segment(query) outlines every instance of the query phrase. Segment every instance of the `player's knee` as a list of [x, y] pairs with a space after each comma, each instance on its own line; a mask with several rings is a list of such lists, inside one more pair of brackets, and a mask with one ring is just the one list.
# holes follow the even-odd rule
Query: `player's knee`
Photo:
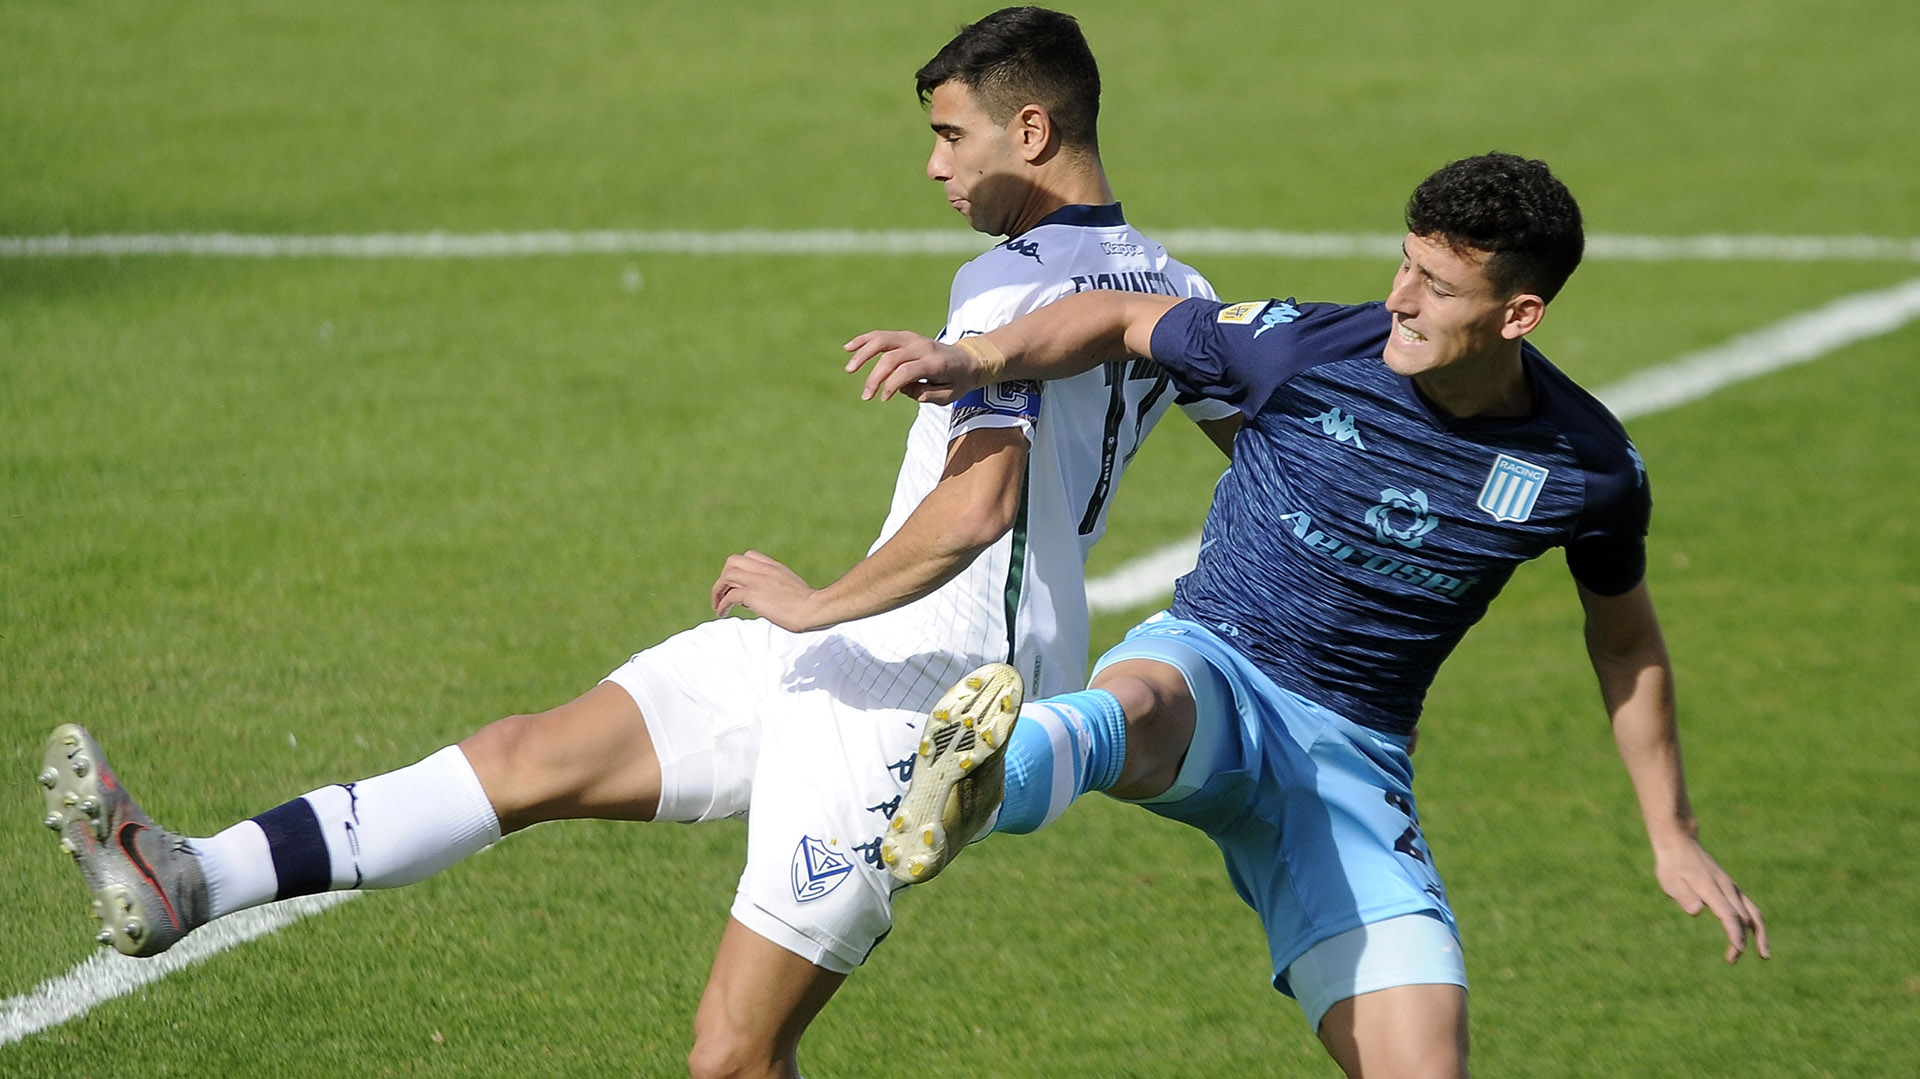
[[1125, 661], [1103, 670], [1093, 685], [1114, 695], [1126, 715], [1126, 757], [1121, 776], [1110, 793], [1123, 798], [1152, 797], [1165, 790], [1175, 777], [1193, 736], [1195, 715], [1192, 693], [1177, 670], [1165, 664], [1143, 661]]
[[540, 741], [534, 736], [539, 717], [531, 715], [512, 715], [492, 722], [461, 742], [460, 747], [485, 785], [490, 776], [504, 777], [524, 774], [532, 763], [530, 756], [538, 751]]
[[696, 1024], [695, 1042], [687, 1060], [689, 1075], [694, 1079], [758, 1079], [786, 1075], [787, 1071], [768, 1046], [745, 1036], [738, 1030], [720, 1023], [702, 1022]]
[[503, 718], [487, 725], [460, 743], [460, 749], [467, 758], [501, 821], [503, 832], [512, 831], [511, 822], [531, 801], [525, 757], [536, 743], [532, 736], [532, 716], [516, 715]]
[[579, 738], [554, 711], [508, 716], [489, 724], [460, 744], [489, 798], [505, 834], [552, 817], [553, 804], [566, 801], [591, 784], [613, 754], [573, 744]]

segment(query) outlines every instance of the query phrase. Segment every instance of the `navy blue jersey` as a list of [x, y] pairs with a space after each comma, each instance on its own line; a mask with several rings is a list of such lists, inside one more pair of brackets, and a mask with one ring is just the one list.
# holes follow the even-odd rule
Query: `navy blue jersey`
[[1381, 303], [1353, 306], [1282, 301], [1231, 305], [1190, 298], [1166, 313], [1153, 331], [1151, 353], [1183, 389], [1233, 403], [1247, 416], [1206, 520], [1198, 566], [1176, 586], [1173, 614], [1212, 626], [1280, 685], [1374, 729], [1410, 733], [1438, 667], [1521, 563], [1560, 545], [1575, 577], [1595, 592], [1612, 596], [1633, 589], [1643, 576], [1650, 497], [1642, 462], [1616, 419], [1528, 343], [1522, 349], [1534, 405], [1526, 417], [1462, 420], [1438, 409], [1380, 359], [1392, 321]]

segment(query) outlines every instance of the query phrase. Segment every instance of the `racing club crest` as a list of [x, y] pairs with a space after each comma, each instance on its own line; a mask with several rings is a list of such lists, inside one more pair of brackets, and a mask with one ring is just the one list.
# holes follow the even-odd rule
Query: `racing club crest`
[[848, 858], [829, 849], [826, 843], [809, 836], [803, 836], [794, 852], [791, 869], [792, 888], [795, 900], [802, 903], [821, 898], [833, 891], [852, 873], [853, 865]]
[[1501, 453], [1497, 458], [1477, 499], [1477, 506], [1492, 516], [1496, 521], [1523, 522], [1529, 518], [1549, 473], [1548, 469]]

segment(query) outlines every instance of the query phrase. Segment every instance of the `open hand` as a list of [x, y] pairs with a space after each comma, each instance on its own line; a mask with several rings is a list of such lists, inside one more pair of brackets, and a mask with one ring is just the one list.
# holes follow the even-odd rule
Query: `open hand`
[[1725, 956], [1726, 963], [1734, 963], [1742, 956], [1750, 935], [1762, 959], [1771, 958], [1768, 936], [1760, 911], [1731, 878], [1697, 842], [1690, 839], [1683, 845], [1668, 853], [1656, 855], [1656, 877], [1664, 892], [1689, 915], [1696, 916], [1704, 909], [1709, 909], [1720, 920], [1729, 943]]
[[853, 355], [844, 369], [852, 374], [872, 360], [873, 366], [863, 386], [862, 399], [867, 401], [878, 395], [883, 401], [902, 393], [922, 403], [948, 404], [979, 385], [979, 361], [966, 351], [908, 331], [868, 331], [843, 346]]

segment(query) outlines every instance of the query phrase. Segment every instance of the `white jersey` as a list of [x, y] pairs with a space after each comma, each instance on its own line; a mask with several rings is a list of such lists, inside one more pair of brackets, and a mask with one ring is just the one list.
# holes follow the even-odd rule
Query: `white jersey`
[[[1112, 495], [1140, 443], [1178, 394], [1167, 376], [1151, 361], [1121, 356], [1079, 376], [1048, 382], [1009, 382], [974, 392], [951, 406], [920, 404], [877, 549], [893, 535], [938, 482], [951, 440], [975, 429], [1018, 426], [1031, 442], [1025, 490], [1014, 527], [945, 586], [912, 604], [828, 630], [862, 687], [892, 704], [929, 706], [960, 677], [984, 662], [1009, 662], [1022, 672], [1030, 699], [1084, 688], [1089, 648], [1084, 568], [1087, 553], [1104, 532]], [[1002, 243], [963, 266], [955, 276], [943, 343], [991, 330], [1069, 294], [1090, 289], [1112, 289], [1181, 297], [1214, 297], [1207, 280], [1126, 224], [1118, 205], [1062, 207], [1020, 237]], [[1232, 406], [1197, 399], [1181, 405], [1196, 420], [1229, 417]]]
[[[642, 711], [662, 769], [658, 819], [688, 821], [748, 816], [748, 856], [730, 914], [750, 931], [827, 970], [850, 972], [890, 929], [894, 881], [881, 862], [882, 834], [906, 793], [928, 709], [964, 674], [985, 662], [1014, 662], [1034, 697], [1083, 688], [1089, 654], [1083, 559], [1104, 528], [1112, 491], [1141, 440], [1175, 398], [1169, 379], [1150, 362], [1120, 358], [1072, 380], [993, 386], [946, 407], [920, 405], [878, 547], [893, 535], [938, 482], [952, 438], [985, 427], [1014, 427], [1028, 435], [1030, 450], [1020, 513], [1014, 528], [935, 593], [893, 611], [809, 633], [788, 633], [761, 619], [708, 621], [638, 654], [608, 678], [626, 688]], [[1213, 298], [1207, 282], [1125, 224], [1116, 206], [1069, 206], [962, 267], [955, 279], [945, 341], [989, 330], [1072, 292], [1100, 287]], [[1206, 401], [1195, 412], [1200, 419], [1231, 414], [1232, 407]]]

